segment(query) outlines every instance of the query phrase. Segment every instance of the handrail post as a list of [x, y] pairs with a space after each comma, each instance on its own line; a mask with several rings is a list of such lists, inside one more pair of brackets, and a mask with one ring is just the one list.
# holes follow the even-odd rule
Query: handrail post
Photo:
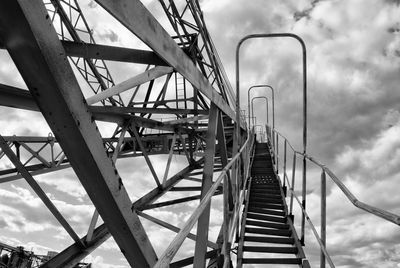
[[306, 210], [306, 158], [304, 154], [303, 157], [303, 161], [302, 180], [302, 206], [304, 210], [302, 214], [301, 229], [301, 243], [304, 247], [305, 243], [305, 215], [304, 211]]
[[284, 139], [284, 152], [283, 173], [283, 189], [286, 197], [286, 170], [287, 154], [287, 141], [288, 140]]
[[[324, 247], [326, 248], [326, 175], [324, 169], [322, 169], [321, 176], [321, 240]], [[320, 266], [321, 268], [325, 268], [325, 256], [323, 251], [321, 249], [320, 262]]]
[[223, 251], [224, 259], [224, 263], [229, 263], [230, 261], [230, 245], [228, 237], [229, 235], [229, 225], [230, 219], [229, 210], [228, 197], [229, 193], [228, 184], [229, 184], [228, 179], [228, 177], [225, 173], [223, 181], [223, 200], [224, 208], [223, 206], [224, 212], [223, 217], [224, 221], [223, 230], [223, 238], [224, 244], [223, 242], [224, 247]]
[[290, 215], [293, 215], [293, 196], [295, 180], [296, 164], [296, 152], [294, 152], [293, 155], [293, 160], [292, 177], [291, 189], [290, 204]]
[[279, 136], [276, 132], [276, 172], [278, 175], [279, 171]]

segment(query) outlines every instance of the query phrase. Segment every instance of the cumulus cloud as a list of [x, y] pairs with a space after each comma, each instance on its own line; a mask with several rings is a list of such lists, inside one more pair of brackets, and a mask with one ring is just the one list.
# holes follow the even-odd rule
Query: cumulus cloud
[[[309, 99], [309, 153], [328, 165], [354, 193], [359, 199], [398, 214], [399, 198], [397, 192], [399, 169], [399, 99], [400, 29], [398, 0], [374, 1], [261, 1], [219, 1], [203, 0], [201, 3], [207, 25], [230, 78], [234, 82], [234, 59], [236, 43], [246, 34], [268, 32], [293, 32], [301, 35], [307, 45]], [[241, 101], [246, 102], [248, 86], [267, 82], [276, 88], [276, 116], [277, 128], [290, 139], [296, 149], [301, 147], [301, 61], [299, 45], [291, 39], [247, 42], [241, 52]], [[395, 267], [400, 262], [398, 258], [399, 248], [396, 243], [400, 235], [396, 227], [353, 207], [336, 187], [329, 183], [328, 212], [328, 246], [338, 267]], [[61, 234], [57, 223], [31, 191], [21, 182], [0, 186], [0, 210], [7, 219], [0, 219], [0, 226], [4, 233], [0, 239], [14, 245], [29, 245], [42, 251], [48, 248], [60, 250], [71, 242], [65, 232]], [[48, 175], [36, 177], [38, 181], [79, 232], [84, 235], [93, 208], [78, 180], [67, 172], [59, 172], [56, 177]], [[93, 1], [87, 1], [81, 5], [98, 43], [143, 49], [149, 48], [109, 15]], [[40, 114], [1, 107], [2, 135], [31, 135], [46, 136], [50, 131]], [[133, 201], [154, 188], [155, 182], [143, 159], [119, 159], [117, 165], [124, 183]], [[99, 267], [128, 267], [116, 243], [111, 239], [86, 259]], [[178, 226], [182, 225], [199, 201], [153, 210], [152, 215]], [[26, 88], [7, 52], [0, 51], [0, 73], [0, 83]], [[318, 223], [319, 203], [318, 170], [311, 169], [309, 176], [318, 180], [310, 180], [308, 195], [310, 216]], [[175, 233], [164, 230], [160, 232], [158, 227], [143, 220], [157, 251], [161, 253]], [[122, 81], [143, 71], [144, 67], [128, 64], [107, 63], [116, 81]], [[167, 29], [172, 30], [157, 1], [145, 1], [146, 6]], [[217, 198], [213, 203], [211, 235], [216, 236], [221, 218], [218, 209], [220, 202]], [[166, 156], [151, 156], [157, 175], [162, 179], [166, 161]], [[170, 175], [187, 165], [182, 156], [174, 159]], [[193, 243], [186, 240], [179, 257], [190, 255]], [[315, 242], [310, 242], [311, 261], [317, 262], [318, 252]], [[183, 191], [164, 196], [160, 201], [187, 196]], [[110, 125], [98, 124], [104, 135], [112, 135]], [[58, 239], [55, 244], [42, 238], [44, 232]], [[265, 114], [257, 112], [258, 122], [266, 121]], [[258, 90], [253, 96], [270, 95]], [[183, 181], [181, 185], [200, 185]], [[146, 90], [141, 90], [138, 95], [143, 98]]]

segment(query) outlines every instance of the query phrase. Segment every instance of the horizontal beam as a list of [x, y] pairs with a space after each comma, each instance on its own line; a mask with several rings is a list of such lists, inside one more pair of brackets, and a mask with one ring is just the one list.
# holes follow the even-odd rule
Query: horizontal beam
[[209, 112], [204, 110], [186, 109], [164, 108], [152, 108], [132, 107], [128, 107], [106, 106], [90, 106], [90, 111], [94, 113], [99, 113], [122, 114], [139, 113], [150, 114], [177, 114], [181, 115], [194, 114], [201, 114], [205, 115]]
[[94, 44], [72, 42], [70, 41], [62, 41], [62, 44], [65, 50], [67, 55], [73, 57], [78, 57], [88, 59], [97, 59], [113, 61], [126, 62], [142, 64], [162, 66], [168, 66], [158, 55], [151, 51], [142, 50], [127, 48]]
[[15, 87], [2, 84], [0, 84], [0, 106], [4, 106], [9, 107], [21, 109], [33, 111], [39, 111], [39, 109], [36, 103], [33, 99], [29, 91], [25, 90]]
[[[186, 114], [198, 114], [205, 115], [209, 112], [204, 110], [186, 109], [164, 108], [153, 108], [131, 107], [103, 106], [90, 106], [89, 108], [92, 113], [97, 114], [129, 114], [134, 113], [157, 114]], [[2, 84], [0, 84], [0, 106], [4, 106], [32, 111], [40, 111], [30, 92], [26, 90], [19, 88]]]
[[121, 125], [130, 120], [134, 121], [135, 127], [137, 126], [146, 128], [162, 130], [174, 132], [175, 130], [179, 130], [185, 133], [189, 133], [193, 131], [185, 127], [179, 127], [172, 125], [167, 125], [162, 122], [138, 116], [131, 115], [125, 114], [118, 114], [98, 113], [93, 114], [93, 119], [106, 122], [115, 123]]

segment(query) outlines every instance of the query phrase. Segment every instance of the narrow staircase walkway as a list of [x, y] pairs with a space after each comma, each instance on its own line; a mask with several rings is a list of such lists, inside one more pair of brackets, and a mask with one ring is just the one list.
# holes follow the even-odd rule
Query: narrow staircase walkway
[[270, 152], [267, 143], [257, 143], [251, 170], [251, 178], [249, 182], [243, 215], [239, 240], [238, 251], [238, 258], [237, 267], [241, 267], [246, 264], [263, 264], [262, 267], [275, 267], [278, 263], [281, 267], [285, 265], [297, 265], [300, 267], [310, 267], [309, 262], [305, 259], [305, 255], [293, 225], [292, 218], [288, 216], [288, 212], [285, 200], [285, 196], [280, 181], [274, 171]]

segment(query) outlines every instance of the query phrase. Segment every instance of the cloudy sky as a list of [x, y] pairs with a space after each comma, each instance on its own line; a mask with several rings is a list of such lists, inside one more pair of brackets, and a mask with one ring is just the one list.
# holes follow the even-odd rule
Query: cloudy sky
[[[243, 36], [253, 33], [289, 32], [301, 35], [307, 46], [308, 76], [308, 134], [308, 152], [330, 168], [352, 191], [362, 201], [400, 215], [398, 190], [400, 174], [400, 2], [395, 0], [301, 1], [229, 0], [203, 0], [201, 3], [207, 25], [233, 86], [235, 45]], [[268, 83], [275, 88], [276, 128], [289, 139], [296, 149], [301, 149], [301, 105], [302, 94], [300, 45], [295, 41], [288, 39], [246, 41], [241, 50], [241, 102], [247, 103], [247, 90], [251, 85]], [[341, 192], [328, 179], [328, 249], [337, 267], [400, 267], [400, 229], [393, 224], [354, 208]], [[49, 250], [61, 250], [72, 242], [24, 181], [0, 184], [0, 240], [15, 246], [22, 245], [39, 253], [45, 253]], [[69, 170], [35, 177], [80, 235], [84, 235], [94, 209], [75, 175]], [[120, 26], [97, 5], [88, 1], [79, 1], [98, 43], [139, 48], [146, 47]], [[40, 114], [0, 107], [1, 135], [46, 135], [50, 132]], [[130, 177], [126, 182], [132, 201], [155, 186], [143, 179], [151, 176], [143, 161], [129, 159], [118, 162], [122, 177]], [[128, 267], [115, 243], [111, 239], [86, 259], [99, 267]], [[308, 180], [308, 207], [311, 218], [319, 226], [320, 171], [310, 165]], [[6, 51], [0, 51], [0, 83], [26, 88]], [[178, 214], [166, 209], [157, 211], [154, 215], [180, 226], [196, 203], [192, 203], [180, 208]], [[161, 236], [158, 227], [146, 222], [146, 227], [157, 252], [161, 252], [172, 238], [171, 233], [163, 230]], [[115, 81], [122, 81], [140, 71], [139, 67], [108, 63]], [[318, 254], [315, 241], [308, 231], [306, 237], [307, 253], [314, 265], [318, 266]], [[158, 2], [147, 0], [143, 2], [162, 23], [167, 25]], [[259, 100], [255, 110], [258, 123], [265, 123], [266, 119], [263, 102]], [[178, 155], [174, 160], [172, 174], [184, 166]], [[213, 218], [211, 235], [215, 237], [221, 218]], [[261, 89], [252, 96], [271, 96]], [[217, 200], [212, 204], [216, 214], [221, 201]], [[151, 158], [155, 162], [166, 161], [164, 156]], [[3, 169], [10, 164], [3, 160], [0, 164]], [[159, 165], [156, 172], [162, 174], [163, 166]]]

